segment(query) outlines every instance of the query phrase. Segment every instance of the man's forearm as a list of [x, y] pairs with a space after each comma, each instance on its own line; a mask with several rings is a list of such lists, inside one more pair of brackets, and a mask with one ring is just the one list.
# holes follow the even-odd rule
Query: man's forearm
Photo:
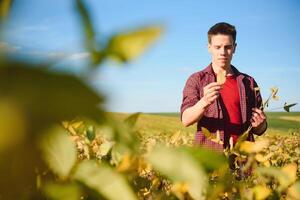
[[185, 127], [187, 127], [193, 124], [201, 119], [205, 111], [208, 106], [208, 104], [202, 99], [201, 99], [193, 106], [185, 110], [182, 115], [182, 122]]

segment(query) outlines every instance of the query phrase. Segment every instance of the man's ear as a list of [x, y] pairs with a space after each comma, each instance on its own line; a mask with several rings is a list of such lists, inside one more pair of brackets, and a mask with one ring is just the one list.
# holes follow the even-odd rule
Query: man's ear
[[208, 52], [211, 53], [211, 44], [209, 43], [207, 44]]

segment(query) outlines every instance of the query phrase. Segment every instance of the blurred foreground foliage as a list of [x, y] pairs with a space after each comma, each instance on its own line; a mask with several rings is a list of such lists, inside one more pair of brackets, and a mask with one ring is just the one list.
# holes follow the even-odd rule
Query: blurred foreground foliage
[[[94, 91], [87, 83], [85, 78], [48, 70], [50, 64], [35, 64], [29, 60], [21, 61], [1, 51], [0, 72], [0, 199], [55, 199], [68, 200], [85, 199], [110, 199], [114, 200], [127, 199], [241, 199], [281, 199], [299, 199], [300, 194], [299, 169], [300, 151], [297, 140], [298, 136], [290, 137], [271, 138], [251, 143], [242, 141], [238, 147], [231, 150], [235, 157], [235, 170], [229, 169], [228, 157], [197, 147], [193, 147], [180, 131], [176, 132], [170, 137], [153, 138], [144, 135], [134, 127], [141, 113], [133, 114], [123, 121], [117, 120], [103, 109], [104, 97]], [[83, 1], [75, 0], [84, 35], [85, 46], [90, 55], [90, 64], [87, 70], [91, 71], [95, 68], [101, 66], [106, 59], [112, 58], [122, 62], [127, 62], [137, 58], [161, 33], [161, 28], [156, 26], [145, 27], [123, 33], [114, 34], [103, 44], [97, 43], [92, 21]], [[9, 15], [11, 1], [5, 0], [1, 2], [1, 24]], [[246, 176], [249, 169], [253, 172], [251, 176]]]

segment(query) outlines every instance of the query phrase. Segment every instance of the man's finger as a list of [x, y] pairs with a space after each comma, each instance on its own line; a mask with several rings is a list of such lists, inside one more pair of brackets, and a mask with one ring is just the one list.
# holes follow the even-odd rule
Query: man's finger
[[208, 89], [215, 86], [220, 86], [222, 85], [216, 82], [211, 82], [213, 83], [210, 83], [204, 87]]
[[253, 111], [259, 114], [261, 118], [266, 119], [266, 117], [265, 113], [261, 110], [257, 108], [252, 108]]

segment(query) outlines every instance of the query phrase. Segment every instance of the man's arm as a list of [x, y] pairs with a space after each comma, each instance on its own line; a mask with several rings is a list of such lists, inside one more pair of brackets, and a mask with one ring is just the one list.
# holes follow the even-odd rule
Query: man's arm
[[185, 127], [187, 127], [193, 124], [201, 119], [204, 113], [208, 106], [212, 104], [219, 96], [219, 91], [221, 88], [221, 84], [220, 84], [216, 82], [212, 82], [203, 88], [203, 97], [194, 105], [186, 109], [182, 114], [182, 122]]
[[194, 106], [188, 108], [183, 112], [182, 117], [182, 122], [185, 127], [187, 127], [193, 124], [201, 119], [207, 107], [206, 102], [204, 102], [203, 98], [197, 102]]

